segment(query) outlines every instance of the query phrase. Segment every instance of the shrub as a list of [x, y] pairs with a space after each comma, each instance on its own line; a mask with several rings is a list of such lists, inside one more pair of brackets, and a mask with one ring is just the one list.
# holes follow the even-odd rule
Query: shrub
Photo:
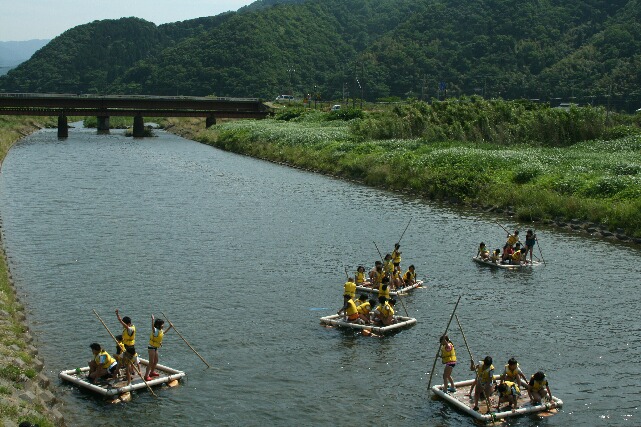
[[306, 114], [306, 110], [303, 108], [285, 108], [287, 109], [277, 112], [274, 117], [277, 120], [285, 121], [289, 121], [293, 119], [298, 118]]
[[641, 135], [641, 129], [635, 126], [625, 125], [618, 125], [606, 129], [603, 134], [603, 139], [609, 140], [623, 138], [631, 136]]
[[524, 184], [529, 182], [533, 180], [543, 172], [537, 167], [526, 164], [519, 169], [513, 176], [512, 181], [517, 184]]
[[604, 176], [597, 179], [588, 184], [583, 193], [588, 197], [610, 197], [625, 189], [629, 185], [629, 181], [621, 177]]
[[331, 111], [327, 116], [327, 120], [338, 120], [349, 121], [355, 119], [361, 119], [365, 116], [363, 110], [354, 108], [345, 108], [339, 110]]

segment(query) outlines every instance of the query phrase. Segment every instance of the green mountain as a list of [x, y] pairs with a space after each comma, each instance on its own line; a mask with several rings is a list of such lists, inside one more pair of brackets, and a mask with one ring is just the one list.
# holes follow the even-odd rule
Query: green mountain
[[81, 92], [174, 95], [205, 95], [272, 98], [282, 93], [300, 96], [314, 92], [324, 99], [341, 98], [345, 93], [371, 100], [389, 97], [441, 97], [479, 94], [487, 97], [561, 99], [604, 102], [614, 99], [627, 100], [628, 108], [641, 106], [641, 0], [535, 0], [483, 0], [260, 0], [236, 12], [158, 26], [136, 18], [94, 22], [71, 29], [52, 41], [29, 60], [0, 78], [0, 90], [34, 92]]

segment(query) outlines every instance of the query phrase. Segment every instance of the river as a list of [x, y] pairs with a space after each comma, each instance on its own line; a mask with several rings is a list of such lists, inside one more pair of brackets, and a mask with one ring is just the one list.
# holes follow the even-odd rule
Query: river
[[[111, 405], [66, 383], [54, 380], [69, 425], [196, 426], [221, 425], [472, 425], [471, 419], [429, 396], [427, 384], [437, 345], [458, 297], [462, 296], [457, 312], [476, 360], [490, 354], [500, 368], [514, 355], [528, 376], [539, 369], [547, 373], [552, 392], [566, 403], [559, 414], [542, 420], [534, 415], [510, 421], [508, 425], [641, 425], [639, 287], [641, 283], [641, 253], [637, 249], [546, 229], [536, 230], [546, 264], [529, 271], [495, 271], [470, 261], [482, 239], [492, 248], [504, 242], [505, 234], [491, 217], [427, 202], [413, 196], [386, 192], [225, 152], [160, 131], [158, 137], [132, 140], [117, 130], [106, 136], [84, 129], [70, 129], [68, 140], [58, 140], [55, 130], [42, 130], [16, 144], [5, 159], [0, 176], [0, 210], [6, 249], [14, 279], [27, 304], [28, 316], [48, 374], [55, 379], [59, 371], [85, 365], [92, 355], [88, 345], [96, 340], [112, 351], [113, 343], [91, 310], [98, 311], [113, 331], [121, 332], [113, 310], [131, 317], [138, 328], [142, 351], [150, 329], [150, 315], [164, 312], [196, 350], [214, 367], [210, 369], [171, 331], [165, 339], [159, 362], [188, 372], [180, 387], [158, 390], [158, 399], [146, 391], [135, 393], [132, 403]], [[378, 257], [374, 242], [387, 253], [412, 219], [401, 243], [403, 266], [413, 263], [428, 286], [404, 298], [405, 305], [418, 324], [384, 340], [322, 327], [318, 318], [335, 312], [342, 304], [343, 270], [363, 263], [368, 269]], [[449, 331], [461, 361], [454, 371], [455, 381], [470, 378], [467, 353], [455, 321]], [[439, 361], [432, 383], [441, 382], [442, 369]], [[527, 229], [527, 224], [505, 223], [505, 227]]]

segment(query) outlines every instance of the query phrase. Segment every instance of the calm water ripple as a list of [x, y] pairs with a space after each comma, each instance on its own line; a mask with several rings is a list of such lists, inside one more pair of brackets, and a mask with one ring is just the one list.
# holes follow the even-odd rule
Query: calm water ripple
[[[91, 355], [87, 345], [96, 340], [111, 349], [110, 339], [92, 313], [94, 307], [116, 332], [115, 308], [132, 317], [140, 332], [139, 342], [146, 342], [151, 314], [167, 313], [187, 338], [216, 369], [207, 369], [174, 333], [167, 334], [160, 361], [189, 373], [181, 387], [159, 391], [158, 401], [146, 392], [137, 393], [132, 404], [110, 406], [68, 384], [57, 383], [71, 425], [168, 425], [348, 425], [366, 421], [378, 425], [472, 425], [468, 418], [428, 395], [426, 387], [438, 342], [458, 295], [464, 294], [458, 313], [475, 358], [492, 355], [498, 367], [515, 355], [528, 375], [542, 368], [548, 375], [553, 393], [566, 402], [560, 414], [549, 418], [525, 417], [508, 422], [513, 426], [560, 425], [641, 425], [640, 358], [641, 324], [638, 320], [641, 253], [635, 249], [547, 230], [537, 230], [547, 265], [523, 272], [494, 271], [470, 262], [481, 239], [494, 248], [506, 238], [493, 219], [430, 204], [413, 197], [388, 193], [219, 151], [160, 131], [159, 137], [133, 141], [116, 132], [104, 137], [83, 129], [72, 129], [67, 140], [59, 141], [54, 130], [39, 131], [12, 148], [0, 173], [0, 207], [5, 243], [15, 281], [28, 302], [29, 316], [49, 374], [86, 364]], [[321, 327], [318, 319], [339, 309], [345, 267], [370, 266], [379, 257], [372, 242], [389, 252], [411, 217], [413, 221], [402, 240], [403, 264], [413, 263], [429, 285], [404, 298], [406, 308], [419, 324], [390, 338], [380, 339]], [[460, 332], [453, 326], [449, 335], [457, 345], [460, 363], [453, 372], [456, 380], [469, 378], [468, 359]], [[438, 364], [433, 383], [440, 382], [442, 370]]]

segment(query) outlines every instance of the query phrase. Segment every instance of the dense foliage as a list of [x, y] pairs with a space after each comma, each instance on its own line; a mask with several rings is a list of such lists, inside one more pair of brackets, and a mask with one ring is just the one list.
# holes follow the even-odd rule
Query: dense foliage
[[483, 2], [448, 0], [261, 0], [237, 12], [159, 26], [134, 18], [111, 21], [98, 21], [74, 28], [55, 39], [30, 60], [0, 79], [0, 90], [15, 91], [127, 93], [266, 97], [270, 99], [281, 93], [314, 94], [325, 100], [352, 96], [370, 100], [414, 97], [423, 99], [479, 95], [489, 98], [571, 99], [631, 110], [641, 107], [641, 0], [578, 0], [571, 2], [556, 0], [488, 0]]
[[531, 143], [550, 146], [563, 146], [601, 137], [605, 131], [607, 122], [606, 113], [602, 107], [574, 107], [566, 109], [552, 108], [546, 105], [529, 101], [510, 102], [501, 100], [488, 100], [477, 97], [430, 103], [416, 102], [395, 105], [391, 110], [370, 115], [367, 119], [353, 123], [352, 133], [362, 139], [404, 139], [420, 137], [432, 141], [450, 140], [507, 144], [516, 143]]
[[[469, 123], [469, 135], [481, 135], [490, 120], [506, 120], [502, 115], [507, 114], [515, 129], [530, 129], [529, 137], [517, 143], [506, 133], [508, 140], [466, 142], [438, 137], [463, 123], [460, 111], [451, 112], [449, 104], [432, 110], [422, 104], [408, 107], [424, 117], [416, 123], [431, 123], [411, 138], [373, 139], [364, 134], [363, 128], [377, 127], [378, 120], [385, 121], [385, 127], [400, 129], [407, 127], [407, 115], [395, 108], [388, 113], [367, 113], [363, 119], [329, 120], [329, 114], [315, 111], [299, 114], [289, 120], [236, 121], [218, 125], [197, 135], [198, 140], [227, 150], [288, 163], [296, 166], [362, 181], [369, 185], [408, 191], [428, 197], [467, 203], [476, 203], [514, 209], [518, 218], [524, 221], [559, 218], [584, 220], [603, 224], [614, 230], [621, 228], [630, 235], [641, 236], [641, 135], [638, 127], [622, 124], [631, 119], [624, 117], [608, 118], [605, 109], [592, 108], [569, 110], [529, 108], [517, 102], [489, 102], [481, 106], [483, 120]], [[559, 140], [552, 144], [542, 144], [535, 136], [539, 129], [532, 121], [558, 119], [569, 132], [558, 133]], [[603, 123], [607, 120], [623, 123], [613, 127], [595, 126], [595, 122]], [[527, 112], [510, 116], [509, 109]], [[534, 120], [528, 113], [536, 114]]]

